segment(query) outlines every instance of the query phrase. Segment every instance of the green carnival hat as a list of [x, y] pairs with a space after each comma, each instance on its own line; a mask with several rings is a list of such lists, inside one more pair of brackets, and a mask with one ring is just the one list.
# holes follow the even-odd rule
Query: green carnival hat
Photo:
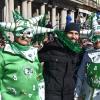
[[94, 43], [98, 41], [100, 41], [100, 35], [99, 34], [95, 34], [92, 38], [92, 42]]
[[96, 13], [95, 13], [94, 17], [93, 15], [92, 24], [93, 32], [96, 33], [100, 32], [100, 24], [97, 22], [100, 21], [100, 17], [99, 19]]
[[80, 31], [80, 34], [90, 34], [91, 32], [91, 30], [84, 29]]
[[100, 25], [95, 25], [94, 29], [94, 33], [100, 33]]
[[30, 33], [30, 36], [28, 33], [29, 37], [33, 37], [33, 35], [38, 34], [49, 32], [53, 32], [54, 30], [55, 29], [45, 28], [37, 25], [38, 21], [42, 19], [44, 16], [44, 15], [39, 16], [27, 19], [24, 19], [24, 17], [20, 15], [18, 11], [15, 10], [13, 13], [14, 22], [12, 23], [8, 22], [10, 23], [4, 22], [0, 22], [0, 27], [4, 29], [4, 30], [9, 32], [13, 32], [14, 36], [19, 36], [26, 32]]

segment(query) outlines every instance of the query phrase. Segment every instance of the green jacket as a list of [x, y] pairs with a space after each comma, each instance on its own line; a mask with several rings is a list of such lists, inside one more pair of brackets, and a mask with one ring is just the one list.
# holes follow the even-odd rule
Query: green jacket
[[[1, 82], [0, 89], [2, 99], [0, 100], [41, 100], [39, 99], [38, 90], [39, 90], [38, 87], [39, 82], [43, 79], [42, 75], [42, 71], [41, 66], [38, 60], [37, 53], [36, 49], [32, 47], [31, 47], [31, 51], [32, 51], [31, 53], [32, 55], [34, 50], [35, 52], [36, 51], [34, 55], [33, 60], [30, 60], [19, 54], [13, 54], [15, 53], [10, 50], [11, 48], [8, 50], [8, 48], [4, 49], [6, 50], [0, 50], [0, 84]], [[33, 58], [30, 56], [29, 56], [29, 57]], [[32, 50], [33, 49], [33, 51]]]

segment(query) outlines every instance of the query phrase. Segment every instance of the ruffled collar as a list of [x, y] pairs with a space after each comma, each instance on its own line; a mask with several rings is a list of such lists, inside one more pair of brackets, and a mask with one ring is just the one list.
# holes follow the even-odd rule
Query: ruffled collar
[[96, 63], [100, 63], [100, 49], [93, 49], [89, 51], [88, 50], [88, 55], [90, 58], [92, 62]]
[[12, 43], [14, 44], [6, 44], [4, 50], [5, 51], [16, 55], [17, 54], [21, 56], [30, 61], [35, 61], [35, 60], [37, 57], [37, 48], [35, 48], [31, 46], [25, 46], [25, 47], [20, 45], [16, 43]]

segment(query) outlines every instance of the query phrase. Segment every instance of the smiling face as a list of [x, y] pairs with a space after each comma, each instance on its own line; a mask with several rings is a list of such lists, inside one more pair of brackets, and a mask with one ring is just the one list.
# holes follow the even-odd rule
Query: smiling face
[[71, 41], [75, 43], [76, 42], [78, 42], [79, 38], [79, 33], [77, 31], [71, 30], [73, 31], [70, 31], [67, 33], [66, 34], [69, 39], [71, 39]]

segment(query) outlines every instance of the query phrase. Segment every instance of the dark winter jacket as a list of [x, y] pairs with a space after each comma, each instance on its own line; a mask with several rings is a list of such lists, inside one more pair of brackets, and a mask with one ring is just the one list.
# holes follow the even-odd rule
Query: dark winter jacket
[[79, 55], [80, 54], [77, 54], [72, 51], [68, 48], [63, 47], [63, 46], [59, 40], [58, 39], [54, 39], [54, 41], [47, 43], [49, 44], [44, 45], [44, 47], [38, 52], [39, 58], [41, 62], [44, 62], [44, 74], [43, 72], [44, 76], [46, 89], [46, 92], [55, 91], [53, 92], [58, 91], [62, 92], [60, 91], [62, 91], [66, 93], [71, 93], [69, 92], [73, 93], [75, 85], [75, 77], [74, 79], [76, 68], [77, 70], [77, 65], [78, 65], [80, 60]]

